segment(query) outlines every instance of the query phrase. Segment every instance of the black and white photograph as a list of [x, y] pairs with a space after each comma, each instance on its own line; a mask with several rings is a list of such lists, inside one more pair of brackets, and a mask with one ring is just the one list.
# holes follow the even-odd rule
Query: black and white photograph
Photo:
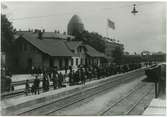
[[166, 116], [166, 5], [166, 1], [74, 1], [9, 1], [3, 0], [1, 3], [1, 90], [1, 104], [0, 115], [3, 116], [131, 116]]

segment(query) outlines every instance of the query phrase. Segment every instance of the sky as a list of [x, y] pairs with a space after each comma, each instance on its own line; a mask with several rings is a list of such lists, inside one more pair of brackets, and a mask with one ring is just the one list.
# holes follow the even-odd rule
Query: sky
[[[166, 51], [166, 32], [165, 28], [166, 24], [166, 15], [165, 2], [101, 2], [55, 2], [7, 2], [3, 3], [8, 7], [2, 11], [5, 13], [9, 19], [13, 24], [14, 28], [19, 29], [25, 30], [38, 28], [40, 29], [44, 29], [47, 31], [61, 30], [59, 31], [62, 32], [67, 31], [67, 25], [69, 21], [74, 14], [77, 14], [81, 19], [84, 24], [85, 29], [91, 32], [97, 32], [102, 35], [110, 37], [120, 41], [120, 43], [124, 44], [125, 51], [132, 53], [139, 53], [145, 50], [152, 51], [150, 52]], [[107, 19], [109, 19], [115, 23], [115, 30], [111, 29], [112, 28], [107, 27]], [[134, 3], [136, 4], [136, 9], [138, 12], [135, 16], [131, 12], [133, 8]]]

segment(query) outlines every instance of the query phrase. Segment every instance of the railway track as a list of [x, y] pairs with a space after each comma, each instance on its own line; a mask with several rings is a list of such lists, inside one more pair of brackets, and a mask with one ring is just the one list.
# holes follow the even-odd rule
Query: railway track
[[143, 73], [141, 72], [137, 74], [132, 73], [128, 73], [130, 74], [124, 76], [120, 76], [115, 79], [108, 80], [107, 82], [103, 82], [103, 83], [97, 86], [96, 86], [80, 91], [74, 93], [59, 99], [57, 99], [47, 102], [43, 102], [45, 103], [34, 105], [36, 106], [29, 107], [20, 111], [13, 113], [15, 115], [47, 115], [51, 115], [51, 114], [63, 109], [69, 106], [82, 101], [93, 96], [97, 96], [96, 95], [105, 91], [124, 82], [134, 79], [143, 75]]
[[130, 114], [143, 99], [150, 94], [153, 90], [152, 86], [148, 85], [150, 86], [145, 86], [140, 88], [136, 88], [134, 89], [126, 95], [119, 99], [115, 102], [111, 104], [111, 105], [107, 107], [102, 111], [97, 115], [99, 115], [103, 116], [124, 115], [130, 115]]

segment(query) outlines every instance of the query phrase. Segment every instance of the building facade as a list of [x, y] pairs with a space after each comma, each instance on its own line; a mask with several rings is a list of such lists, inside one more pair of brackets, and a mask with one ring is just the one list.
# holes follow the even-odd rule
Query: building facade
[[80, 65], [100, 65], [100, 59], [104, 57], [104, 54], [99, 52], [90, 46], [79, 41], [71, 41], [67, 39], [61, 38], [63, 39], [58, 39], [53, 37], [54, 33], [50, 33], [50, 38], [49, 35], [45, 36], [47, 32], [43, 32], [40, 38], [39, 39], [39, 34], [36, 32], [30, 32], [24, 31], [26, 32], [18, 32], [17, 34], [19, 35], [15, 42], [16, 52], [16, 57], [14, 60], [15, 67], [16, 65], [18, 69], [18, 71], [25, 73], [29, 71], [30, 71], [32, 67], [40, 68], [41, 69], [53, 67], [57, 67], [59, 69], [65, 69], [70, 67], [68, 66], [70, 66], [75, 69]]
[[124, 47], [123, 44], [118, 43], [106, 40], [105, 41], [105, 54], [107, 58], [108, 62], [112, 62], [114, 60], [113, 55], [113, 50], [114, 52], [115, 48], [119, 47], [117, 48], [120, 48], [121, 51], [122, 49], [122, 53], [124, 51]]

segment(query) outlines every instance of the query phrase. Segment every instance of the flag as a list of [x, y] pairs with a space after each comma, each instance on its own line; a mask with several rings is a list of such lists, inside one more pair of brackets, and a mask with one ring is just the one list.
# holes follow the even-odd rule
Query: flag
[[115, 29], [115, 23], [109, 19], [107, 20], [108, 22], [108, 27], [114, 29]]

